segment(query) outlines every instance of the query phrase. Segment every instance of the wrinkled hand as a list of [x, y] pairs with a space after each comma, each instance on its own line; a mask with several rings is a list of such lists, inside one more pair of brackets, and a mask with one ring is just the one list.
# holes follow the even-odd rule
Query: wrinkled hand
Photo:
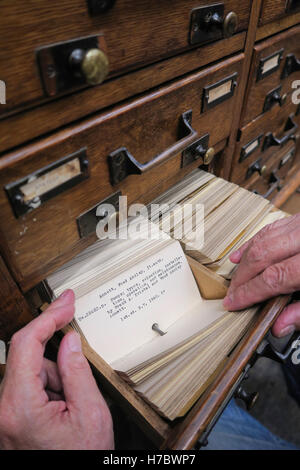
[[112, 449], [114, 445], [112, 421], [108, 407], [98, 389], [87, 361], [81, 351], [81, 343], [79, 335], [74, 332], [68, 333], [61, 342], [56, 364], [44, 358], [45, 345], [55, 332], [70, 322], [74, 314], [74, 293], [69, 289], [42, 314], [13, 336], [8, 357], [6, 371], [0, 390], [0, 448], [5, 449]]
[[[239, 310], [278, 295], [292, 293], [300, 290], [300, 213], [294, 216], [279, 220], [265, 227], [239, 249], [231, 255], [230, 259], [233, 263], [240, 264], [233, 278], [223, 305], [230, 310]], [[288, 334], [296, 329], [300, 329], [300, 302], [295, 302], [286, 307], [273, 326], [273, 334], [280, 337]]]

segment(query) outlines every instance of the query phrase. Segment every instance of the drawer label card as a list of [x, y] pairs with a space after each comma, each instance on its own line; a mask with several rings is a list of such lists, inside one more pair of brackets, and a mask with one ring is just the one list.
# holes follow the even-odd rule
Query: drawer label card
[[260, 147], [262, 136], [263, 138], [263, 134], [261, 134], [253, 140], [248, 143], [244, 146], [242, 147], [239, 161], [240, 163], [243, 161], [256, 150]]
[[295, 153], [295, 149], [294, 148], [291, 150], [281, 159], [280, 164], [280, 168], [286, 164], [293, 158]]
[[204, 88], [203, 93], [202, 108], [202, 112], [207, 110], [232, 97], [235, 89], [237, 85], [237, 73], [236, 73], [212, 85], [210, 85]]
[[279, 69], [281, 61], [282, 61], [284, 49], [281, 49], [281, 50], [267, 57], [260, 60], [258, 68], [257, 77], [257, 81], [258, 81], [264, 78]]
[[12, 206], [15, 216], [19, 217], [39, 207], [45, 202], [77, 184], [88, 177], [89, 173], [89, 165], [86, 156], [86, 149], [82, 149], [77, 152], [61, 159], [37, 171], [18, 181], [6, 185], [5, 189]]
[[47, 173], [39, 177], [33, 177], [24, 185], [19, 187], [21, 192], [22, 192], [24, 201], [25, 202], [31, 201], [33, 199], [41, 196], [47, 192], [59, 186], [74, 177], [80, 175], [81, 171], [80, 166], [80, 160], [76, 158]]

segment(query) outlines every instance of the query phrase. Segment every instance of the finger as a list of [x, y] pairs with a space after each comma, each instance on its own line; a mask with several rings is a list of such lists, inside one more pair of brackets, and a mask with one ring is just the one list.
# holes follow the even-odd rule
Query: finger
[[62, 390], [62, 384], [58, 371], [57, 364], [45, 358], [44, 358], [43, 362], [43, 366], [40, 375], [43, 385], [45, 389], [50, 390], [54, 392], [61, 392]]
[[292, 225], [296, 227], [299, 223], [300, 219], [300, 212], [299, 214], [281, 219], [269, 224], [264, 227], [256, 234], [249, 240], [244, 243], [239, 249], [233, 252], [230, 256], [230, 261], [236, 264], [240, 263], [243, 255], [248, 248], [251, 244], [263, 239], [271, 234], [273, 236], [277, 236], [284, 231], [287, 227]]
[[69, 332], [63, 339], [60, 345], [57, 364], [62, 381], [64, 394], [68, 409], [72, 412], [76, 412], [77, 414], [86, 415], [87, 410], [98, 409], [107, 409], [106, 403], [99, 391], [95, 380], [93, 376], [88, 362], [82, 353], [80, 336], [74, 332]]
[[247, 282], [235, 288], [229, 290], [223, 302], [225, 307], [230, 310], [239, 310], [250, 306], [262, 301], [273, 297], [280, 294], [290, 293], [299, 290], [300, 282], [300, 253], [298, 255], [271, 266], [270, 266], [259, 275]]
[[262, 238], [252, 242], [244, 254], [238, 268], [231, 281], [231, 289], [243, 284], [265, 270], [269, 266], [278, 263], [283, 260], [291, 257], [300, 252], [300, 226], [293, 230], [287, 228], [285, 232], [275, 236], [270, 232], [271, 236]]
[[[43, 355], [46, 342], [52, 337], [54, 333], [72, 320], [74, 313], [74, 291], [68, 290], [58, 299], [43, 313], [22, 329], [15, 334], [12, 339], [7, 362], [7, 377], [6, 384], [10, 380], [17, 383], [22, 387], [23, 395], [27, 390], [29, 395], [32, 393], [37, 397], [41, 397], [40, 393], [43, 391], [43, 385], [40, 376], [43, 364]], [[46, 397], [44, 393], [44, 401]]]
[[300, 302], [296, 302], [287, 306], [279, 316], [273, 326], [272, 331], [274, 336], [281, 337], [285, 336], [291, 333], [296, 330], [300, 330]]

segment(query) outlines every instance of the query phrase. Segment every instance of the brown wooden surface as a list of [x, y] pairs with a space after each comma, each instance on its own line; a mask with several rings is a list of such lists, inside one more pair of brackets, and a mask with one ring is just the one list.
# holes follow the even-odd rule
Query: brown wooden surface
[[204, 395], [193, 408], [183, 421], [178, 424], [172, 431], [170, 436], [164, 444], [162, 449], [183, 450], [187, 450], [192, 448], [205, 430], [222, 404], [227, 395], [231, 392], [234, 385], [272, 324], [273, 324], [280, 312], [290, 299], [290, 296], [283, 296], [269, 301], [260, 314], [255, 327], [251, 329], [232, 354], [228, 362], [222, 371]]
[[289, 214], [293, 215], [300, 212], [300, 194], [299, 192], [295, 192], [281, 207], [281, 211], [282, 210]]
[[101, 109], [125, 100], [133, 96], [154, 88], [165, 82], [172, 80], [185, 74], [199, 69], [209, 62], [214, 62], [241, 50], [244, 46], [246, 34], [242, 32], [230, 38], [203, 46], [174, 57], [164, 60], [152, 65], [107, 81], [97, 88], [87, 88], [78, 93], [55, 100], [34, 108], [29, 108], [20, 113], [9, 116], [4, 120], [0, 120], [1, 137], [0, 142], [0, 153], [48, 133], [82, 118], [92, 113], [99, 112]]
[[[225, 1], [226, 12], [238, 9], [240, 31], [247, 27], [251, 7], [251, 18], [248, 33], [241, 32], [228, 39], [193, 48], [187, 44], [190, 8], [216, 1], [154, 2], [142, 0], [134, 5], [128, 0], [118, 0], [112, 11], [95, 19], [88, 17], [85, 0], [54, 0], [48, 3], [35, 0], [28, 2], [3, 0], [1, 8], [0, 26], [7, 42], [0, 52], [1, 78], [7, 82], [7, 106], [2, 106], [0, 153], [15, 148], [11, 153], [3, 155], [0, 161], [0, 219], [3, 235], [0, 239], [4, 259], [0, 259], [1, 306], [0, 339], [10, 340], [11, 334], [33, 318], [16, 280], [24, 292], [34, 286], [56, 268], [78, 253], [95, 239], [79, 240], [75, 217], [120, 188], [130, 201], [148, 202], [198, 166], [197, 161], [182, 171], [179, 156], [143, 177], [132, 176], [118, 187], [111, 187], [108, 178], [106, 155], [121, 145], [126, 145], [138, 160], [145, 162], [174, 142], [177, 137], [178, 118], [188, 105], [193, 109], [193, 127], [202, 132], [208, 131], [218, 154], [210, 169], [220, 176], [229, 177], [245, 94], [250, 68], [254, 41], [269, 38], [264, 44], [256, 44], [257, 51], [272, 51], [284, 42], [286, 51], [298, 47], [299, 26], [282, 32], [300, 22], [300, 13], [285, 15], [282, 9], [285, 2], [277, 0]], [[255, 328], [250, 331], [214, 383], [183, 420], [179, 420], [172, 426], [159, 416], [124, 383], [117, 374], [84, 343], [84, 349], [99, 377], [99, 381], [130, 414], [155, 443], [169, 449], [187, 449], [192, 447], [227, 397], [240, 374], [288, 298], [281, 298], [269, 303], [264, 309]], [[49, 100], [43, 92], [35, 60], [35, 49], [40, 46], [104, 31], [112, 73], [103, 85]], [[92, 166], [90, 179], [50, 201], [16, 222], [2, 186], [17, 179], [86, 145]], [[221, 78], [224, 71], [237, 69], [239, 73], [239, 87], [232, 99], [201, 115], [200, 106], [202, 87], [212, 79]], [[260, 126], [272, 122], [278, 136], [282, 129], [285, 111], [276, 106], [267, 116], [242, 129], [242, 138], [253, 136]], [[290, 168], [283, 188], [273, 201], [280, 207], [300, 185], [300, 171], [297, 164]], [[265, 79], [264, 91], [254, 92], [257, 99], [279, 78], [279, 72]], [[266, 158], [269, 172], [277, 166], [280, 150]], [[241, 55], [220, 64], [215, 62], [243, 50], [246, 56], [241, 70]], [[213, 285], [209, 277], [205, 289], [212, 296]], [[283, 83], [287, 89], [298, 74], [294, 74]], [[245, 186], [262, 181], [255, 176]], [[217, 63], [208, 70], [198, 70], [211, 63]], [[257, 27], [260, 13], [264, 24]], [[183, 77], [188, 73], [196, 71], [192, 76]], [[220, 292], [227, 288], [219, 285]], [[143, 96], [133, 97], [151, 90]], [[27, 142], [28, 146], [16, 148]], [[236, 152], [233, 167], [237, 160]]]
[[178, 139], [178, 124], [181, 113], [193, 109], [192, 125], [199, 135], [210, 134], [209, 145], [214, 146], [228, 137], [231, 130], [231, 122], [234, 111], [236, 91], [233, 97], [201, 114], [201, 103], [204, 86], [212, 85], [236, 72], [240, 75], [243, 58], [241, 54], [209, 68], [194, 74], [119, 108], [62, 131], [46, 139], [7, 155], [0, 160], [0, 183], [2, 187], [85, 147], [90, 164], [90, 177], [78, 185], [48, 201], [37, 209], [18, 219], [14, 215], [3, 188], [0, 197], [0, 221], [6, 228], [4, 235], [6, 242], [3, 250], [7, 256], [18, 280], [24, 289], [32, 288], [37, 281], [36, 273], [41, 281], [49, 272], [44, 268], [58, 257], [67, 252], [69, 257], [74, 256], [74, 248], [81, 246], [75, 218], [118, 190], [128, 197], [128, 205], [134, 201], [146, 202], [145, 195], [156, 186], [158, 195], [166, 186], [167, 179], [176, 175], [178, 180], [201, 163], [198, 160], [182, 171], [181, 166], [181, 154], [144, 175], [136, 175], [130, 176], [118, 185], [112, 186], [109, 177], [107, 157], [112, 151], [125, 146], [137, 160], [143, 163], [153, 159], [155, 155], [173, 145]]
[[[296, 58], [300, 59], [300, 25], [283, 32], [282, 32], [271, 38], [256, 44], [254, 48], [252, 61], [241, 121], [241, 128], [248, 124], [259, 115], [263, 113], [265, 99], [268, 93], [281, 85], [281, 95], [293, 93], [292, 82], [300, 79], [300, 72], [295, 72], [285, 79], [282, 78], [282, 73], [287, 55], [292, 53], [295, 54]], [[284, 49], [283, 58], [278, 69], [257, 82], [257, 76], [260, 60], [264, 59], [281, 50]], [[277, 103], [273, 106], [279, 106]]]
[[257, 28], [256, 35], [256, 40], [258, 41], [273, 35], [279, 32], [289, 28], [299, 23], [300, 21], [300, 12], [299, 12], [292, 15], [288, 15], [278, 19], [277, 20]]
[[291, 12], [286, 11], [287, 0], [263, 0], [262, 7], [259, 24], [262, 25], [268, 23], [273, 22], [277, 20], [288, 18], [293, 18], [297, 12]]
[[237, 97], [235, 112], [232, 121], [232, 127], [227, 149], [224, 153], [224, 158], [221, 164], [220, 176], [229, 180], [232, 162], [232, 157], [236, 143], [241, 114], [243, 105], [244, 97], [248, 79], [251, 62], [252, 51], [255, 39], [256, 26], [258, 21], [261, 4], [261, 0], [256, 0], [252, 2], [249, 26], [246, 39], [245, 50], [244, 49], [245, 56], [238, 96]]
[[0, 255], [0, 339], [6, 342], [10, 340], [11, 336], [20, 328], [33, 318], [27, 303], [10, 274], [2, 257]]
[[[297, 161], [296, 144], [290, 140], [286, 145], [271, 154], [270, 158], [265, 162], [266, 168], [266, 172], [261, 176], [255, 175], [250, 184], [246, 183], [246, 188], [252, 191], [256, 191], [263, 196], [268, 192], [271, 187], [274, 188], [272, 192], [268, 197], [269, 200], [273, 202], [274, 198], [276, 198], [280, 191], [284, 189], [289, 180], [298, 169], [300, 167]], [[296, 154], [283, 165], [282, 163], [292, 149]], [[272, 176], [273, 174], [280, 179], [280, 187], [276, 188], [274, 184], [275, 180]], [[299, 155], [299, 148], [298, 153]]]
[[300, 184], [300, 170], [298, 169], [285, 186], [278, 194], [274, 200], [272, 201], [275, 206], [277, 207], [281, 207], [295, 191], [299, 188]]
[[[258, 158], [262, 158], [264, 165], [274, 153], [278, 152], [279, 148], [274, 145], [263, 151], [263, 143], [267, 133], [272, 132], [275, 137], [281, 138], [286, 134], [285, 127], [289, 116], [295, 114], [298, 107], [291, 102], [291, 97], [289, 96], [286, 103], [283, 107], [275, 106], [268, 112], [260, 116], [241, 129], [240, 134], [240, 140], [236, 145], [232, 162], [232, 167], [230, 179], [234, 182], [240, 184], [248, 184], [252, 183], [246, 179], [247, 170]], [[240, 160], [242, 148], [260, 136], [262, 136], [260, 142], [260, 146], [241, 162]], [[295, 124], [300, 125], [299, 115], [293, 117]], [[256, 175], [253, 174], [252, 181], [255, 179]], [[299, 135], [299, 128], [295, 134]]]
[[[37, 66], [35, 52], [37, 48], [86, 36], [102, 33], [106, 41], [108, 58], [110, 63], [110, 76], [112, 77], [163, 59], [189, 49], [188, 37], [191, 10], [196, 7], [216, 3], [212, 0], [188, 0], [184, 2], [177, 0], [160, 2], [148, 0], [141, 0], [134, 3], [130, 0], [119, 0], [111, 10], [104, 14], [93, 17], [88, 15], [86, 0], [54, 0], [50, 2], [35, 0], [29, 2], [2, 0], [0, 26], [6, 45], [0, 49], [0, 59], [1, 79], [7, 83], [7, 104], [0, 109], [0, 113], [19, 107], [23, 104], [35, 104], [45, 97]], [[225, 0], [225, 15], [231, 11], [235, 11], [239, 17], [238, 31], [246, 30], [248, 25], [250, 0]], [[101, 86], [94, 89], [94, 94], [101, 93]]]

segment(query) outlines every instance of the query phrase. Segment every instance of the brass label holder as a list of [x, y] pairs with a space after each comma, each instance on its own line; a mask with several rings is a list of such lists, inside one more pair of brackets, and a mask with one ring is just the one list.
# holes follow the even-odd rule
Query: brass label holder
[[89, 163], [86, 153], [86, 147], [82, 149], [38, 170], [35, 172], [15, 182], [13, 182], [5, 186], [5, 190], [12, 207], [14, 213], [17, 218], [26, 214], [36, 209], [50, 199], [73, 187], [82, 181], [89, 177]]

